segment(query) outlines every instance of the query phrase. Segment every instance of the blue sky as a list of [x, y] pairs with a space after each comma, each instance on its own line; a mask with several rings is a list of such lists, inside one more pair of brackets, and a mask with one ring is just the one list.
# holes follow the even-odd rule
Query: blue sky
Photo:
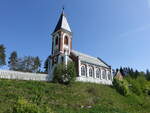
[[0, 0], [0, 44], [4, 44], [7, 49], [7, 57], [9, 57], [10, 53], [15, 50], [17, 51], [19, 56], [22, 57], [26, 55], [38, 56], [44, 61], [51, 51], [51, 34], [54, 29], [60, 15], [63, 4], [65, 7], [65, 12], [68, 18], [71, 28], [73, 32], [73, 48], [79, 51], [96, 57], [100, 57], [114, 68], [122, 66], [127, 66], [135, 68], [133, 69], [146, 70], [148, 67], [150, 70], [150, 5], [150, 0]]

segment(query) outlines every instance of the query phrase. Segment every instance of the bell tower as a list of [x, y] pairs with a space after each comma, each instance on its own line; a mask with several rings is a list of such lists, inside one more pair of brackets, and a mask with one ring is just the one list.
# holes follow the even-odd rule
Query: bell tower
[[67, 18], [64, 12], [64, 7], [63, 10], [61, 14], [58, 22], [52, 34], [52, 46], [51, 57], [53, 60], [53, 62], [58, 63], [63, 62], [65, 58], [64, 56], [66, 55], [69, 56], [70, 54], [70, 52], [72, 48], [72, 32], [70, 28], [69, 24], [67, 20]]

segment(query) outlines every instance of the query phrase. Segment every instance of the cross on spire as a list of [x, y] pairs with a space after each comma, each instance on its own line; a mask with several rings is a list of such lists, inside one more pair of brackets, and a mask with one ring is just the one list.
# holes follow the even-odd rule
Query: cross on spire
[[62, 8], [63, 10], [63, 12], [65, 8], [64, 4]]
[[63, 4], [62, 10], [62, 14], [64, 14], [64, 12], [65, 6]]

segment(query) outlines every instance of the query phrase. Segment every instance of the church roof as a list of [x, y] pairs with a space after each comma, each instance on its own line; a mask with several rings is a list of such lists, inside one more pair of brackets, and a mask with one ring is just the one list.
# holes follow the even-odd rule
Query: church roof
[[63, 29], [68, 31], [71, 32], [71, 30], [67, 20], [67, 17], [65, 15], [64, 10], [63, 10], [60, 17], [58, 22], [55, 28], [54, 32], [59, 31], [57, 30]]
[[104, 67], [110, 68], [110, 66], [104, 62], [104, 61], [99, 58], [93, 57], [83, 53], [73, 50], [70, 52], [77, 57], [79, 57], [80, 60], [85, 62], [93, 64]]

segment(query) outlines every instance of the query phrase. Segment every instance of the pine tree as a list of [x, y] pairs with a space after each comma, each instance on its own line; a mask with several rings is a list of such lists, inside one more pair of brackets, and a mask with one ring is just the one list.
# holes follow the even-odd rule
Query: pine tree
[[43, 72], [48, 73], [48, 60], [49, 56], [45, 61], [44, 63], [44, 67], [45, 71]]
[[135, 70], [134, 74], [134, 78], [137, 78], [140, 74], [138, 70]]
[[0, 66], [2, 66], [6, 64], [6, 58], [5, 49], [4, 45], [0, 45]]
[[124, 76], [124, 71], [122, 67], [120, 67], [120, 71], [123, 76]]
[[14, 71], [18, 70], [18, 56], [16, 51], [13, 51], [10, 56], [9, 59], [8, 63], [9, 65], [9, 69], [12, 70], [16, 70]]
[[150, 81], [150, 72], [147, 68], [146, 73], [146, 79]]
[[41, 62], [40, 58], [38, 56], [34, 58], [34, 63], [33, 68], [34, 66], [33, 71], [36, 72], [40, 72]]

